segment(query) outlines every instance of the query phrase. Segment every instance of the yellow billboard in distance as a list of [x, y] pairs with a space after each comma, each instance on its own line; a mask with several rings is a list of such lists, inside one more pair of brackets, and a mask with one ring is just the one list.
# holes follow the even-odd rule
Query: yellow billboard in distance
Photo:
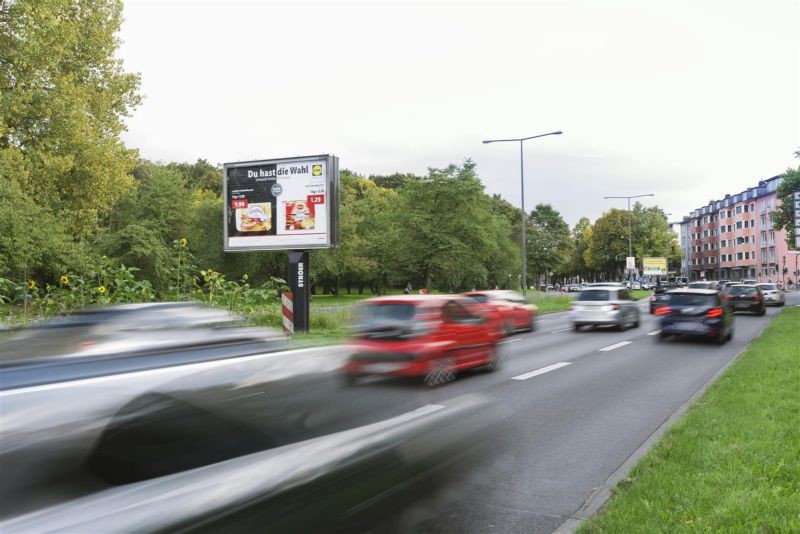
[[643, 260], [643, 275], [655, 275], [666, 276], [668, 268], [667, 265], [667, 259], [663, 257], [652, 257], [648, 258], [646, 256]]

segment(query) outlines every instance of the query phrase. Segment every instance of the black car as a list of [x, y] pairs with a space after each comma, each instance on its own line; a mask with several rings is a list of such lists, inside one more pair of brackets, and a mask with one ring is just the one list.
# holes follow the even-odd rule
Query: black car
[[732, 285], [726, 293], [725, 300], [731, 303], [734, 312], [750, 312], [762, 316], [766, 313], [766, 307], [761, 289], [757, 286], [745, 285]]
[[705, 289], [681, 289], [669, 291], [665, 294], [667, 298], [665, 303], [656, 309], [655, 314], [661, 318], [661, 329], [658, 340], [662, 340], [670, 336], [693, 337], [712, 339], [721, 344], [733, 338], [733, 309], [729, 302], [724, 301], [717, 291]]
[[667, 290], [666, 286], [660, 286], [655, 289], [653, 294], [650, 298], [649, 308], [650, 314], [654, 314], [655, 310], [659, 307], [663, 305], [668, 301]]

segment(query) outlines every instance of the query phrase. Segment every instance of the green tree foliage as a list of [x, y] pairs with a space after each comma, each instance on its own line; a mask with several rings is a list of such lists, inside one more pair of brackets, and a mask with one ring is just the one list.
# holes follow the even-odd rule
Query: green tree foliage
[[575, 226], [572, 231], [571, 239], [572, 243], [571, 251], [569, 259], [569, 273], [574, 276], [578, 276], [584, 280], [589, 279], [590, 275], [590, 270], [586, 263], [585, 254], [588, 249], [590, 244], [592, 227], [590, 220], [586, 217], [582, 217]]
[[589, 246], [584, 255], [585, 262], [588, 267], [602, 273], [607, 279], [621, 279], [625, 266], [625, 259], [628, 254], [628, 211], [612, 208], [597, 219], [592, 229]]
[[443, 169], [431, 169], [425, 178], [407, 183], [401, 192], [398, 222], [402, 230], [398, 245], [399, 259], [405, 273], [426, 288], [436, 287], [449, 290], [486, 285], [488, 281], [486, 263], [492, 250], [492, 239], [495, 234], [492, 225], [497, 223], [491, 215], [483, 187], [475, 172], [475, 164], [467, 159], [462, 165], [450, 165]]
[[572, 244], [571, 243], [569, 227], [558, 211], [548, 204], [538, 204], [529, 216], [529, 230], [527, 234], [527, 261], [529, 280], [536, 281], [546, 273], [552, 272], [562, 274], [567, 266]]
[[[793, 196], [794, 192], [800, 191], [800, 168], [796, 169], [788, 169], [782, 176], [782, 180], [777, 190], [776, 195], [780, 202], [773, 214], [774, 227], [779, 230], [786, 229], [786, 237], [787, 243], [791, 249], [795, 248], [795, 240], [798, 230], [795, 226], [794, 201]], [[795, 153], [800, 159], [800, 149]]]
[[121, 22], [122, 2], [112, 0], [7, 0], [0, 3], [0, 157], [3, 179], [17, 182], [22, 192], [47, 213], [57, 218], [68, 234], [80, 238], [91, 234], [98, 226], [101, 216], [108, 213], [118, 200], [134, 184], [130, 173], [135, 161], [135, 152], [126, 148], [118, 137], [124, 128], [123, 119], [139, 103], [137, 75], [126, 73], [115, 55], [119, 42], [116, 36]]
[[369, 180], [373, 181], [377, 186], [388, 189], [399, 190], [403, 188], [408, 182], [420, 180], [420, 177], [410, 173], [396, 173], [384, 176], [382, 175], [370, 175]]

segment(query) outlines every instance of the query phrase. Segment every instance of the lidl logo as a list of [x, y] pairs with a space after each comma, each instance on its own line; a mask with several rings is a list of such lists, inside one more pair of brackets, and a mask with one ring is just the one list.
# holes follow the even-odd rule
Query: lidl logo
[[312, 175], [315, 176], [321, 176], [322, 174], [322, 165], [313, 165], [312, 168]]

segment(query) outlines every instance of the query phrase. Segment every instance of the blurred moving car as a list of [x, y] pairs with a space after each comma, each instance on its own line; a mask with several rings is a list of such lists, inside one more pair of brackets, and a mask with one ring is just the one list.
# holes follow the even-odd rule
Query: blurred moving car
[[732, 304], [734, 313], [741, 311], [749, 312], [763, 316], [766, 312], [766, 307], [761, 289], [754, 285], [735, 284], [730, 286], [725, 296], [725, 300]]
[[655, 289], [649, 300], [649, 310], [650, 314], [654, 314], [656, 308], [668, 301], [667, 289], [664, 285]]
[[745, 279], [741, 281], [742, 284], [747, 285], [755, 285], [757, 284], [757, 280], [753, 279]]
[[762, 291], [764, 303], [767, 305], [784, 306], [785, 302], [785, 292], [778, 285], [771, 283], [759, 283], [755, 285]]
[[711, 289], [694, 289], [688, 288], [672, 290], [666, 293], [667, 300], [659, 305], [655, 310], [655, 315], [660, 317], [660, 331], [658, 340], [663, 340], [670, 336], [680, 336], [710, 338], [716, 340], [720, 345], [733, 338], [733, 311], [731, 305], [723, 300], [718, 291]]
[[536, 316], [538, 309], [535, 305], [529, 304], [523, 296], [515, 291], [505, 290], [485, 290], [465, 293], [464, 295], [479, 303], [487, 305], [490, 312], [496, 314], [506, 336], [516, 331], [534, 331]]
[[342, 371], [349, 384], [362, 376], [375, 375], [402, 377], [421, 377], [426, 385], [435, 386], [452, 380], [457, 372], [474, 368], [482, 368], [489, 371], [495, 370], [500, 364], [499, 345], [503, 332], [499, 318], [486, 313], [487, 309], [470, 298], [458, 295], [404, 295], [379, 297], [364, 300], [354, 332], [353, 351]]
[[732, 281], [728, 281], [724, 283], [726, 284], [720, 286], [719, 290], [724, 293], [728, 292], [732, 286], [737, 285], [742, 285], [737, 282]]
[[[345, 350], [278, 352], [277, 334], [267, 329], [229, 329], [238, 336], [219, 326], [237, 321], [229, 314], [186, 303], [127, 307], [88, 311], [73, 321], [64, 320], [32, 329], [48, 341], [35, 347], [36, 336], [28, 336], [33, 351], [29, 355], [16, 346], [14, 356], [0, 346], [0, 465], [4, 466], [0, 483], [0, 532], [224, 531], [263, 530], [278, 532], [364, 531], [363, 524], [384, 520], [384, 509], [396, 509], [423, 494], [434, 473], [458, 457], [466, 444], [476, 444], [475, 429], [498, 418], [493, 414], [477, 425], [465, 421], [485, 413], [493, 402], [477, 394], [422, 407], [417, 397], [398, 390], [341, 387], [339, 371], [348, 358]], [[103, 351], [87, 355], [73, 349], [84, 339], [94, 339], [99, 331], [110, 342]], [[145, 341], [159, 328], [158, 343], [139, 342], [131, 329], [137, 324]], [[160, 320], [155, 324], [136, 317], [147, 308]], [[67, 350], [57, 351], [57, 332], [64, 332]]]
[[275, 349], [284, 346], [288, 340], [281, 332], [273, 329], [242, 327], [243, 318], [226, 311], [191, 302], [167, 302], [130, 304], [86, 309], [68, 316], [55, 318], [17, 333], [8, 340], [0, 342], [0, 357], [4, 365], [16, 359], [27, 359], [47, 357], [90, 357], [96, 362], [99, 355], [112, 355], [118, 358], [123, 355], [170, 351], [194, 347], [226, 345], [267, 341]]
[[570, 319], [576, 332], [583, 326], [614, 326], [621, 331], [625, 330], [628, 326], [639, 327], [640, 321], [640, 310], [625, 287], [607, 286], [605, 287], [592, 287], [581, 291], [571, 306]]

